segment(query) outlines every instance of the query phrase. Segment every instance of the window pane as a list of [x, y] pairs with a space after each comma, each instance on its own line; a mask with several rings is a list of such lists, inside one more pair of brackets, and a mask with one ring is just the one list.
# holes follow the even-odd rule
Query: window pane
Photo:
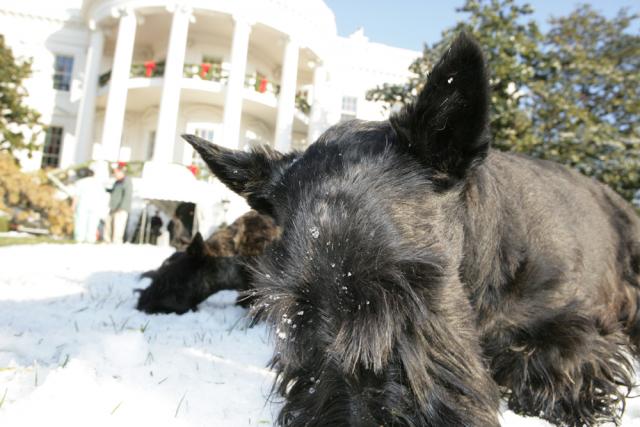
[[55, 60], [54, 68], [53, 85], [54, 89], [64, 91], [68, 91], [70, 88], [73, 66], [74, 59], [70, 56], [56, 55]]
[[[198, 175], [200, 179], [207, 179], [212, 176], [212, 175], [207, 165], [199, 154], [194, 150], [192, 160], [192, 164], [197, 166], [199, 170], [199, 174]], [[211, 142], [215, 141], [214, 140], [215, 134], [215, 130], [210, 128], [197, 128], [194, 130], [194, 134]]]
[[214, 131], [213, 129], [201, 128], [196, 128], [194, 132], [196, 136], [198, 136], [211, 142], [213, 141], [214, 137]]
[[342, 108], [343, 112], [351, 113], [356, 114], [357, 110], [357, 97], [345, 96], [342, 99]]
[[55, 127], [53, 126], [48, 128], [45, 137], [45, 143], [43, 149], [43, 153], [41, 167], [44, 168], [51, 167], [55, 168], [59, 166], [60, 155], [63, 133], [63, 127]]

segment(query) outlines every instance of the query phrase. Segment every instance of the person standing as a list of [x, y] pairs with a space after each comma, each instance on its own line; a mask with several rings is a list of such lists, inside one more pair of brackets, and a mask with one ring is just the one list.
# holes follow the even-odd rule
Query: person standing
[[109, 214], [105, 226], [105, 241], [109, 243], [123, 243], [124, 236], [128, 217], [131, 208], [133, 188], [131, 178], [127, 176], [123, 165], [119, 164], [114, 170], [114, 175], [116, 180], [111, 190], [109, 190], [111, 194], [109, 204]]
[[93, 165], [85, 171], [84, 177], [76, 181], [74, 188], [73, 206], [74, 212], [74, 239], [78, 242], [96, 243], [99, 222], [106, 215], [107, 197], [105, 193], [103, 184], [96, 175], [95, 168], [97, 168]]

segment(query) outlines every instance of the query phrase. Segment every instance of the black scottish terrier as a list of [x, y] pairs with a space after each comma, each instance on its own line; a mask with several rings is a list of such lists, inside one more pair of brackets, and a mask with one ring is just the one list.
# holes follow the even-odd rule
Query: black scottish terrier
[[[136, 308], [147, 313], [172, 313], [183, 314], [189, 311], [195, 311], [200, 303], [216, 292], [226, 289], [245, 291], [251, 288], [250, 274], [246, 267], [251, 258], [263, 253], [265, 249], [280, 233], [272, 218], [250, 211], [239, 218], [230, 225], [221, 227], [205, 241], [198, 232], [184, 251], [176, 252], [166, 259], [158, 269], [145, 272], [140, 277], [153, 280], [146, 289], [141, 290]], [[237, 302], [244, 306], [248, 306], [251, 299], [241, 295]]]
[[331, 128], [303, 153], [281, 154], [267, 148], [249, 153], [221, 148], [195, 136], [184, 135], [223, 183], [246, 198], [253, 208], [274, 218], [283, 234], [251, 268], [257, 301], [252, 309], [257, 319], [266, 319], [276, 332], [276, 350], [272, 363], [279, 376], [274, 388], [286, 399], [277, 421], [286, 426], [498, 426], [498, 405], [501, 394], [516, 413], [541, 417], [561, 426], [595, 425], [608, 420], [618, 424], [634, 377], [630, 357], [639, 353], [640, 222], [629, 205], [610, 189], [561, 165], [490, 150], [488, 77], [480, 47], [462, 33], [435, 66], [416, 101], [385, 122], [348, 121]]

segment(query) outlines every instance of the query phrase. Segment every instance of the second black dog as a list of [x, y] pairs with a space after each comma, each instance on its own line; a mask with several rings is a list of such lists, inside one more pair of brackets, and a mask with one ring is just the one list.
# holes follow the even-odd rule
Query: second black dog
[[[221, 290], [236, 290], [241, 292], [252, 288], [249, 273], [245, 265], [251, 258], [263, 253], [267, 245], [277, 238], [279, 231], [272, 219], [252, 210], [240, 217], [230, 225], [221, 227], [205, 241], [198, 232], [185, 250], [177, 252], [166, 259], [158, 269], [145, 272], [142, 276], [153, 280], [146, 289], [140, 291], [137, 309], [149, 313], [173, 313], [182, 314], [191, 310], [196, 310], [199, 304], [213, 294]], [[237, 301], [243, 305], [248, 305], [249, 301], [242, 296]]]

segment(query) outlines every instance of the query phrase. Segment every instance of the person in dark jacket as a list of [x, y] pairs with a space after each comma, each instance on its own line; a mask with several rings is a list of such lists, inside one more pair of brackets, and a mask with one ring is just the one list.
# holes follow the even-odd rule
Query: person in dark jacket
[[105, 241], [113, 243], [123, 243], [124, 236], [128, 217], [131, 208], [133, 189], [131, 179], [127, 176], [123, 165], [118, 165], [114, 171], [114, 175], [116, 180], [111, 190], [109, 190], [111, 194], [109, 204], [109, 214], [105, 226]]

